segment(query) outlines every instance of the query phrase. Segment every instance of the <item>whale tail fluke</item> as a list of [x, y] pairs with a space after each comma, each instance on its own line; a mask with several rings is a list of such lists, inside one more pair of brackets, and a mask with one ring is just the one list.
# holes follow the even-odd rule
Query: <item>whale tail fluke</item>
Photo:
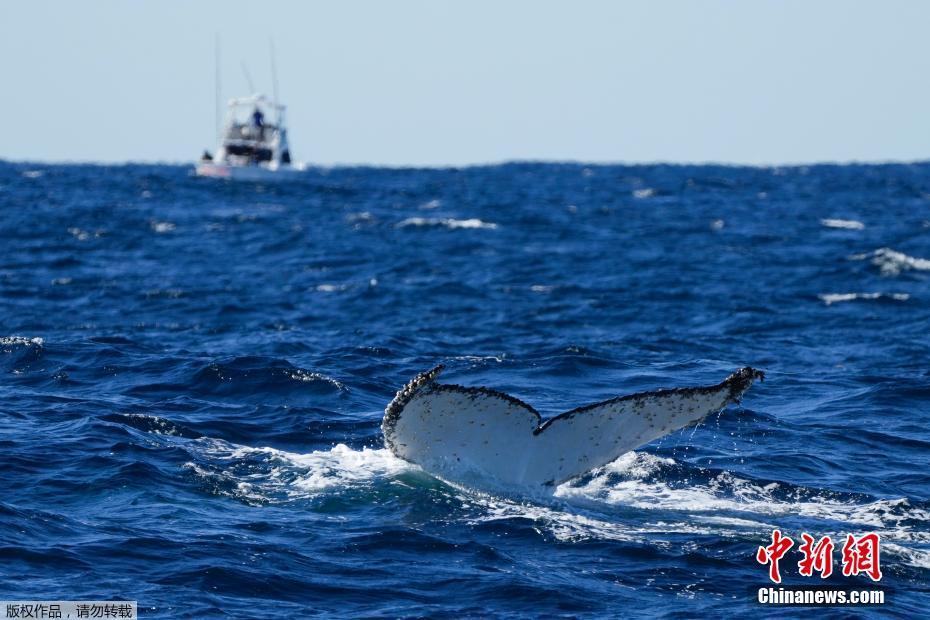
[[543, 422], [535, 408], [512, 396], [487, 388], [438, 383], [436, 379], [445, 367], [439, 365], [416, 376], [398, 392], [385, 411], [382, 428], [387, 446], [398, 457], [420, 465], [429, 472], [463, 482], [489, 480], [498, 485], [532, 486], [558, 484], [614, 460], [624, 453], [681, 428], [695, 424], [732, 403], [738, 403], [755, 380], [765, 380], [763, 371], [748, 367], [737, 370], [719, 384], [701, 387], [664, 389], [627, 395], [573, 409]]

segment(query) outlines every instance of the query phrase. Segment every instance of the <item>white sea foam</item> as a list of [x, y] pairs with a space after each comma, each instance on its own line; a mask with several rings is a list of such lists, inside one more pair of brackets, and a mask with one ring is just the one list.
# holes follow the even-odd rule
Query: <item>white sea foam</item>
[[44, 175], [44, 171], [40, 170], [27, 170], [22, 172], [22, 177], [29, 178], [33, 179], [42, 177]]
[[[198, 442], [211, 464], [220, 465], [218, 469], [191, 462], [184, 465], [204, 478], [229, 478], [244, 498], [263, 502], [272, 501], [282, 493], [287, 500], [312, 498], [324, 491], [367, 484], [379, 479], [410, 471], [419, 471], [418, 467], [397, 458], [388, 449], [370, 449], [354, 450], [341, 443], [328, 450], [319, 450], [305, 454], [293, 453], [267, 447], [253, 448], [212, 439]], [[232, 473], [236, 462], [262, 460], [263, 467], [248, 467], [252, 473], [237, 476]]]
[[[569, 511], [552, 509], [528, 508], [525, 504], [511, 507], [511, 517], [520, 514], [521, 509], [525, 518], [542, 519], [544, 527], [558, 540], [568, 542], [593, 539], [598, 540], [648, 541], [659, 546], [667, 544], [663, 539], [682, 534], [701, 536], [713, 535], [731, 538], [743, 534], [738, 530], [718, 523], [702, 525], [700, 521], [689, 517], [687, 521], [657, 521], [632, 524], [602, 519], [598, 519]], [[507, 515], [507, 511], [500, 511], [501, 516]], [[760, 524], [755, 524], [757, 530]]]
[[91, 234], [87, 231], [81, 229], [77, 227], [70, 227], [66, 230], [73, 236], [80, 241], [84, 241], [90, 238]]
[[774, 529], [775, 526], [771, 524], [763, 524], [756, 520], [740, 518], [708, 515], [693, 515], [693, 517], [704, 523], [717, 524], [731, 527], [752, 529], [754, 530], [760, 528], [760, 526], [764, 529]]
[[850, 257], [851, 260], [863, 260], [871, 258], [871, 263], [879, 267], [882, 275], [891, 276], [897, 276], [903, 271], [913, 270], [922, 271], [926, 271], [930, 270], [930, 260], [922, 258], [909, 256], [908, 255], [890, 248], [884, 247], [869, 253], [857, 254]]
[[516, 519], [528, 520], [541, 527], [558, 540], [568, 542], [590, 539], [627, 541], [635, 541], [639, 539], [636, 529], [603, 519], [599, 519], [558, 509], [535, 503], [520, 502], [487, 495], [478, 495], [471, 493], [471, 500], [479, 510], [465, 521], [472, 525]]
[[302, 455], [289, 455], [296, 464], [307, 469], [307, 473], [296, 480], [293, 485], [302, 492], [314, 493], [336, 485], [355, 484], [414, 470], [414, 466], [395, 457], [389, 450], [365, 448], [359, 451], [353, 450], [341, 443], [328, 451], [317, 451]]
[[831, 218], [826, 218], [819, 220], [824, 227], [851, 230], [862, 230], [866, 227], [862, 222], [855, 220], [850, 220]]
[[32, 346], [41, 347], [44, 343], [43, 337], [31, 337], [15, 336], [0, 337], [0, 346]]
[[495, 229], [499, 227], [496, 223], [486, 222], [477, 218], [464, 219], [411, 217], [400, 222], [395, 226], [400, 227], [444, 227], [450, 229]]
[[341, 291], [346, 290], [346, 285], [338, 285], [325, 283], [316, 286], [315, 290], [319, 292], [337, 292]]
[[506, 353], [499, 356], [491, 355], [486, 355], [482, 356], [478, 355], [467, 355], [453, 356], [452, 359], [473, 363], [477, 363], [485, 361], [493, 361], [501, 364], [506, 359]]
[[883, 293], [873, 292], [871, 293], [835, 293], [819, 294], [818, 298], [828, 306], [836, 303], [860, 300], [866, 300], [889, 299], [897, 301], [906, 301], [910, 299], [910, 295], [905, 293]]
[[[816, 533], [839, 536], [866, 531], [879, 533], [888, 551], [913, 566], [930, 568], [930, 530], [930, 512], [913, 506], [904, 498], [862, 502], [844, 499], [832, 492], [787, 487], [781, 483], [758, 483], [729, 472], [721, 472], [701, 483], [668, 483], [663, 476], [678, 467], [675, 460], [641, 452], [630, 452], [597, 471], [538, 496], [481, 493], [450, 483], [456, 517], [474, 525], [509, 520], [528, 520], [536, 530], [562, 541], [599, 540], [648, 541], [659, 546], [679, 533], [755, 539], [772, 530], [778, 519], [801, 516], [824, 522]], [[203, 457], [184, 466], [200, 477], [214, 482], [224, 492], [249, 502], [270, 503], [312, 499], [330, 493], [385, 484], [410, 485], [397, 478], [404, 475], [428, 476], [417, 466], [396, 458], [388, 449], [352, 449], [342, 444], [302, 455], [270, 448], [252, 448], [212, 439], [194, 440]], [[632, 518], [612, 519], [613, 511], [635, 509]]]
[[[774, 521], [784, 517], [802, 516], [824, 521], [822, 532], [839, 535], [851, 531], [878, 531], [888, 542], [925, 544], [930, 542], [930, 534], [903, 524], [906, 520], [930, 523], [930, 513], [910, 506], [906, 499], [884, 500], [866, 503], [837, 500], [824, 491], [804, 498], [802, 492], [785, 493], [780, 483], [758, 484], [727, 472], [719, 474], [707, 483], [684, 487], [672, 486], [661, 480], [652, 480], [663, 467], [674, 466], [674, 461], [643, 453], [628, 453], [599, 471], [591, 480], [582, 484], [570, 481], [556, 488], [555, 498], [567, 501], [569, 505], [561, 509], [536, 502], [526, 503], [486, 496], [484, 500], [487, 511], [474, 517], [474, 522], [521, 518], [537, 521], [559, 540], [576, 540], [590, 538], [616, 540], [661, 539], [664, 534], [686, 533], [735, 537], [771, 531]], [[645, 521], [641, 518], [620, 522], [579, 514], [569, 506], [588, 507], [598, 504], [606, 507], [631, 508], [646, 512]], [[902, 547], [915, 563], [926, 562], [930, 555], [923, 551]], [[647, 514], [655, 512], [656, 520], [650, 520]], [[838, 527], [837, 522], [845, 524], [845, 528]]]
[[328, 383], [340, 390], [345, 390], [346, 388], [344, 384], [333, 378], [318, 372], [309, 371], [302, 369], [298, 369], [290, 373], [290, 378], [302, 382], [316, 382], [320, 381]]
[[641, 189], [633, 190], [633, 196], [638, 199], [645, 199], [653, 196], [656, 194], [656, 190], [652, 188], [645, 188]]
[[176, 225], [174, 223], [166, 221], [152, 221], [150, 224], [152, 230], [157, 233], [162, 234], [174, 231], [176, 229]]
[[441, 206], [442, 201], [438, 199], [433, 199], [421, 205], [420, 208], [428, 210], [431, 209], [435, 209]]
[[[916, 543], [923, 545], [930, 543], [930, 533], [925, 530], [930, 521], [930, 511], [912, 507], [906, 498], [876, 500], [866, 503], [842, 500], [828, 492], [794, 490], [788, 493], [781, 483], [758, 484], [729, 472], [720, 473], [708, 482], [681, 488], [646, 478], [653, 477], [659, 465], [658, 457], [627, 454], [604, 468], [588, 482], [579, 486], [561, 485], [555, 495], [570, 499], [581, 499], [599, 501], [611, 506], [627, 506], [650, 511], [674, 511], [684, 513], [688, 523], [698, 522], [764, 531], [772, 528], [771, 521], [784, 517], [800, 516], [824, 521], [824, 531], [835, 527], [837, 535], [852, 531], [877, 531], [885, 539], [899, 544]], [[926, 552], [911, 550], [914, 562], [925, 562], [930, 556]], [[920, 523], [919, 529], [913, 529], [913, 522]], [[845, 524], [842, 532], [835, 523]]]
[[346, 220], [350, 223], [360, 224], [361, 223], [369, 223], [375, 221], [375, 217], [371, 213], [367, 211], [351, 213], [346, 216]]
[[589, 481], [581, 485], [563, 484], [556, 491], [556, 496], [567, 499], [582, 498], [616, 506], [626, 506], [646, 510], [679, 511], [694, 513], [734, 512], [742, 514], [736, 518], [748, 519], [752, 516], [767, 518], [796, 515], [875, 528], [894, 526], [907, 519], [917, 519], [930, 523], [930, 513], [910, 508], [906, 499], [880, 500], [869, 503], [858, 503], [839, 500], [826, 493], [814, 493], [807, 497], [794, 496], [789, 499], [782, 499], [785, 490], [780, 483], [759, 484], [728, 472], [719, 473], [705, 484], [682, 487], [671, 487], [663, 481], [643, 480], [650, 475], [649, 462], [639, 463], [627, 454], [604, 468]]
[[891, 543], [883, 539], [882, 544], [883, 550], [890, 552], [903, 559], [906, 564], [917, 568], [930, 569], [930, 551], [921, 549], [908, 548], [899, 544]]

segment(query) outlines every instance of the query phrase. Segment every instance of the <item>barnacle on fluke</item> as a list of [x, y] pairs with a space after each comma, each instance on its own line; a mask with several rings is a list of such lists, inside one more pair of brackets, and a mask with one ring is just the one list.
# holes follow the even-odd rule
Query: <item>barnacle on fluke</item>
[[756, 379], [764, 380], [764, 372], [748, 367], [737, 370], [720, 383], [709, 386], [663, 389], [622, 396], [571, 410], [544, 421], [533, 407], [514, 397], [492, 389], [439, 383], [435, 380], [445, 367], [439, 366], [419, 374], [401, 389], [385, 410], [382, 427], [386, 445], [396, 456], [422, 466], [426, 470], [451, 479], [466, 482], [532, 486], [557, 484], [614, 460], [622, 454], [676, 430], [693, 424], [739, 400]]

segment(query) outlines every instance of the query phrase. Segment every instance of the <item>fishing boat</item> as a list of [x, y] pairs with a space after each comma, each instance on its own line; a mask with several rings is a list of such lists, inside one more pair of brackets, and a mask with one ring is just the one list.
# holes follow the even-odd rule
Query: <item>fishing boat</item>
[[195, 170], [198, 176], [232, 179], [268, 181], [292, 178], [304, 170], [304, 165], [292, 162], [285, 123], [285, 106], [262, 95], [254, 95], [250, 97], [229, 99], [225, 123], [215, 154], [205, 151]]
[[[257, 93], [249, 97], [233, 98], [228, 101], [225, 119], [221, 130], [220, 43], [217, 35], [215, 53], [215, 103], [217, 146], [215, 154], [205, 150], [195, 169], [198, 176], [238, 180], [271, 181], [293, 178], [304, 171], [304, 165], [292, 162], [285, 121], [285, 106], [279, 103], [277, 74], [273, 41], [269, 38], [273, 100]], [[242, 68], [250, 93], [256, 92], [247, 68], [243, 61]]]

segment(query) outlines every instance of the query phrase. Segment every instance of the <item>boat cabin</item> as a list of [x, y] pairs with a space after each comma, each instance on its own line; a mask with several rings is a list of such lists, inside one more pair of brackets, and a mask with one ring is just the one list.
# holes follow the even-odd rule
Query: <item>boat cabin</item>
[[284, 121], [285, 106], [269, 100], [260, 94], [251, 97], [231, 99], [228, 104], [227, 113], [220, 145], [215, 157], [205, 154], [204, 160], [236, 166], [253, 166], [258, 165], [275, 167], [290, 164], [291, 160]]

